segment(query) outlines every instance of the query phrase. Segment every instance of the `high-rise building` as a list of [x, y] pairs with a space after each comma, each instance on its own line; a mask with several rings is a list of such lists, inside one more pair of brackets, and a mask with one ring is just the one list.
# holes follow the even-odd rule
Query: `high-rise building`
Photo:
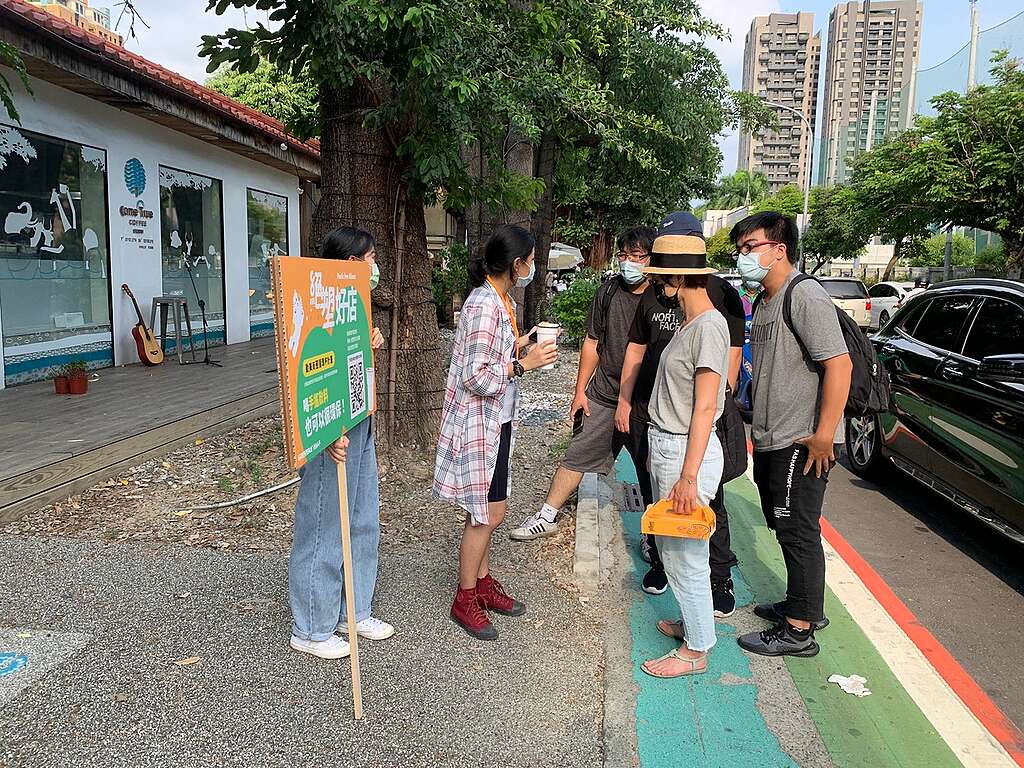
[[[821, 49], [820, 35], [813, 31], [813, 13], [775, 13], [754, 18], [745, 41], [743, 76], [743, 90], [759, 95], [766, 102], [784, 105], [796, 110], [814, 126], [817, 101], [819, 64]], [[739, 169], [765, 173], [771, 192], [787, 184], [804, 185], [808, 153], [812, 153], [811, 137], [801, 119], [788, 110], [777, 109], [779, 129], [762, 131], [756, 134], [741, 132], [738, 165]]]
[[858, 154], [869, 149], [891, 133], [906, 129], [912, 124], [914, 107], [914, 78], [918, 66], [923, 5], [921, 0], [865, 0], [840, 3], [830, 14], [825, 76], [822, 127], [822, 141], [818, 177], [819, 183], [829, 185], [846, 181], [852, 169], [852, 162]]
[[110, 12], [108, 8], [94, 8], [89, 6], [88, 0], [30, 0], [33, 4], [42, 8], [53, 15], [57, 16], [75, 25], [116, 45], [122, 45], [123, 37], [112, 30]]

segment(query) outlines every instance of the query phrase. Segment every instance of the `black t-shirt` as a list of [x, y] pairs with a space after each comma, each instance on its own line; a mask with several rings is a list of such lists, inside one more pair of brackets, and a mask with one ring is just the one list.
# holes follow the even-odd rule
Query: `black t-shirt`
[[[646, 345], [646, 350], [632, 395], [633, 417], [645, 421], [650, 420], [647, 407], [651, 394], [661, 355], [671, 339], [682, 325], [684, 314], [681, 307], [668, 309], [659, 301], [655, 287], [650, 285], [642, 294], [629, 334], [629, 342]], [[726, 280], [711, 274], [707, 286], [707, 292], [712, 303], [726, 319], [729, 329], [730, 347], [743, 347], [745, 339], [745, 314], [743, 304], [738, 292]]]
[[587, 326], [587, 336], [598, 341], [599, 365], [586, 390], [587, 397], [611, 408], [615, 408], [618, 400], [619, 384], [630, 328], [640, 300], [640, 294], [636, 294], [618, 277], [611, 277], [599, 286], [589, 312]]

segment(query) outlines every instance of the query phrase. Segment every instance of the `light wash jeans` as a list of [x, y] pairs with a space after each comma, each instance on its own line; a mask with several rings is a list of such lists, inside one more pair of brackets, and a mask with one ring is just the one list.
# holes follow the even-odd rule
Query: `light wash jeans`
[[[680, 609], [687, 645], [690, 650], [699, 652], [709, 650], [715, 645], [716, 637], [712, 595], [710, 585], [709, 541], [677, 537], [658, 536], [658, 545], [668, 581]], [[652, 425], [648, 432], [653, 497], [657, 500], [667, 498], [681, 474], [687, 443], [687, 436], [667, 433]], [[700, 503], [707, 505], [716, 494], [724, 466], [722, 447], [716, 434], [712, 432], [697, 478], [697, 495]]]
[[[339, 500], [336, 463], [324, 451], [300, 470], [301, 479], [293, 523], [293, 542], [288, 570], [289, 601], [293, 616], [292, 633], [302, 639], [320, 641], [329, 639], [340, 621], [345, 619], [344, 571], [340, 533]], [[371, 416], [348, 431], [349, 444], [346, 463], [352, 551], [356, 620], [360, 621], [370, 616], [378, 569], [379, 523], [379, 480]]]

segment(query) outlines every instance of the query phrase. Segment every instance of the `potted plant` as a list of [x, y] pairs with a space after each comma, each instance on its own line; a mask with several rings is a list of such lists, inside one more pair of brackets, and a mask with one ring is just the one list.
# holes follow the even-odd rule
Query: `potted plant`
[[86, 375], [87, 369], [86, 363], [81, 360], [76, 360], [70, 362], [64, 366], [64, 372], [68, 379], [68, 394], [79, 395], [86, 394], [88, 387], [88, 380]]
[[64, 395], [68, 394], [69, 381], [66, 371], [66, 366], [61, 366], [58, 370], [53, 380], [54, 382], [55, 394], [60, 395]]

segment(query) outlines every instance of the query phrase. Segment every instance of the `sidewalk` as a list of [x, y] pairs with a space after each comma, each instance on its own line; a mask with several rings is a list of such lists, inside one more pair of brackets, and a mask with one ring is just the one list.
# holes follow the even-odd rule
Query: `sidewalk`
[[[719, 621], [719, 641], [712, 653], [710, 674], [675, 682], [652, 679], [638, 669], [643, 660], [662, 654], [673, 646], [653, 626], [658, 619], [678, 616], [678, 609], [670, 592], [656, 598], [636, 590], [630, 609], [633, 675], [636, 686], [636, 736], [640, 768], [686, 765], [716, 766], [800, 766], [941, 768], [964, 765], [991, 767], [1015, 765], [1008, 755], [965, 711], [958, 711], [950, 691], [939, 690], [927, 706], [938, 725], [922, 713], [920, 691], [934, 671], [917, 668], [917, 674], [897, 678], [899, 647], [885, 644], [885, 658], [868, 635], [879, 635], [879, 627], [858, 624], [833, 589], [841, 579], [846, 594], [855, 578], [827, 545], [829, 575], [825, 610], [832, 624], [818, 635], [822, 652], [812, 659], [766, 659], [743, 653], [735, 643], [735, 635], [767, 626], [750, 612], [753, 603], [778, 600], [784, 593], [785, 571], [776, 541], [764, 525], [753, 483], [745, 476], [726, 487], [732, 541], [741, 566], [734, 570], [738, 610], [731, 618]], [[626, 571], [637, 586], [647, 567], [638, 557], [639, 513], [621, 513], [630, 558]], [[862, 698], [851, 696], [826, 680], [833, 674], [864, 676], [872, 695]], [[617, 480], [635, 483], [635, 472], [624, 455], [617, 465]], [[934, 716], [944, 706], [945, 717]]]

